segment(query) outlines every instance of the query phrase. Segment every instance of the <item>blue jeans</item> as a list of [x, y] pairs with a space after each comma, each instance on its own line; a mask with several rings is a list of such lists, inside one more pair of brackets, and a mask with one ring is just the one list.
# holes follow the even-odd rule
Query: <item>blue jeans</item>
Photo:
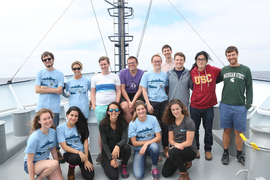
[[152, 165], [157, 165], [159, 156], [159, 145], [156, 143], [151, 143], [147, 148], [144, 155], [142, 157], [139, 153], [139, 150], [134, 150], [133, 168], [133, 172], [136, 179], [140, 179], [143, 178], [145, 171], [145, 169], [146, 155], [150, 156], [152, 161]]
[[204, 148], [205, 151], [210, 151], [211, 153], [213, 142], [212, 128], [213, 122], [214, 112], [213, 107], [212, 107], [205, 109], [200, 109], [194, 108], [190, 106], [190, 111], [191, 117], [195, 123], [196, 126], [195, 137], [197, 148], [198, 149], [200, 149], [199, 136], [199, 130], [201, 122], [201, 118], [203, 122], [203, 126], [205, 130], [204, 145], [205, 145]]

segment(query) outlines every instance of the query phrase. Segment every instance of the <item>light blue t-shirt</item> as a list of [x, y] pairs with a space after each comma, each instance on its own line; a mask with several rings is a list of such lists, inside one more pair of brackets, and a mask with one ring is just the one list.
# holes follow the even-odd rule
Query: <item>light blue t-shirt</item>
[[[147, 119], [143, 122], [139, 121], [137, 117], [134, 122], [132, 120], [129, 124], [128, 136], [129, 138], [134, 137], [136, 136], [136, 140], [139, 141], [145, 141], [153, 139], [155, 137], [155, 133], [157, 133], [161, 131], [160, 125], [159, 124], [155, 116], [149, 115], [147, 115]], [[134, 150], [140, 150], [141, 148], [141, 146], [137, 146], [139, 147], [134, 147]]]
[[[52, 70], [54, 71], [49, 71], [45, 69], [43, 69], [37, 72], [36, 80], [35, 85], [44, 86], [46, 86], [52, 88], [57, 88], [61, 86], [63, 87], [64, 85], [64, 74], [56, 69]], [[36, 112], [43, 108], [52, 109], [53, 112], [56, 113], [60, 113], [60, 94], [48, 93], [46, 94], [39, 94], [39, 97], [36, 109]]]
[[[42, 133], [40, 129], [37, 130], [32, 133], [29, 137], [27, 141], [27, 146], [24, 152], [26, 153], [35, 153], [33, 161], [37, 161], [44, 160], [48, 159], [51, 151], [56, 145], [56, 132], [54, 129], [50, 128], [49, 128], [49, 133], [46, 135]], [[26, 155], [23, 161], [27, 161], [27, 154]]]
[[67, 81], [66, 86], [66, 91], [68, 91], [70, 92], [69, 103], [69, 107], [75, 106], [79, 108], [81, 108], [80, 109], [86, 118], [88, 118], [89, 112], [89, 106], [88, 91], [91, 91], [91, 81], [88, 79], [84, 77], [81, 78], [77, 80], [73, 78]]
[[72, 148], [80, 151], [84, 153], [84, 147], [81, 141], [81, 137], [78, 133], [76, 126], [70, 129], [67, 127], [67, 123], [63, 123], [57, 127], [57, 138], [59, 143], [63, 142], [67, 142], [65, 143]]
[[167, 85], [168, 87], [168, 78], [167, 73], [166, 73], [162, 71], [159, 73], [155, 73], [155, 72], [151, 70], [145, 73], [144, 73], [141, 79], [140, 85], [143, 87], [147, 88], [148, 97], [150, 101], [158, 102], [162, 102], [167, 100], [168, 98], [167, 94], [166, 94], [164, 89]]

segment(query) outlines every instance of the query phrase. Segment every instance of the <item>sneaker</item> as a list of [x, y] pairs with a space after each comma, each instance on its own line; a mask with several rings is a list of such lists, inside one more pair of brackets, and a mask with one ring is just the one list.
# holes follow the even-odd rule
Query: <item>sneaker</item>
[[241, 155], [236, 156], [235, 160], [241, 165], [239, 166], [245, 167], [245, 156], [241, 154]]
[[151, 172], [151, 176], [153, 180], [159, 180], [160, 176], [160, 175], [159, 171], [155, 168], [156, 169], [152, 169]]
[[197, 159], [201, 158], [200, 157], [200, 154], [198, 149], [197, 152], [196, 160]]
[[222, 164], [227, 165], [229, 164], [229, 154], [227, 153], [223, 153], [222, 155], [222, 159], [221, 160]]
[[210, 151], [206, 151], [205, 154], [205, 159], [209, 161], [212, 160], [212, 155]]
[[97, 165], [101, 164], [102, 158], [101, 154], [99, 153], [96, 159], [96, 163]]
[[59, 150], [57, 150], [58, 159], [59, 163], [65, 163], [65, 159], [64, 158]]
[[125, 178], [129, 177], [129, 173], [127, 171], [127, 165], [123, 165], [122, 163], [121, 168], [121, 175], [124, 179]]

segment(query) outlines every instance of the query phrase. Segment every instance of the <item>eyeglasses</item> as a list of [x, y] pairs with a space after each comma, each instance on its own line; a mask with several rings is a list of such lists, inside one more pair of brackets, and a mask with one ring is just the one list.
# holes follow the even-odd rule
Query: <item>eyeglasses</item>
[[41, 60], [44, 62], [53, 60], [51, 59], [53, 58], [48, 58], [46, 59]]
[[161, 63], [163, 61], [151, 61], [154, 63]]
[[135, 62], [130, 62], [126, 64], [128, 64], [129, 65], [137, 63]]
[[206, 61], [206, 59], [204, 58], [200, 59], [197, 59], [197, 61]]
[[73, 71], [80, 70], [81, 70], [81, 67], [77, 67], [79, 68], [72, 68]]
[[109, 112], [113, 113], [111, 112], [115, 111], [116, 113], [119, 112], [119, 109], [109, 109]]

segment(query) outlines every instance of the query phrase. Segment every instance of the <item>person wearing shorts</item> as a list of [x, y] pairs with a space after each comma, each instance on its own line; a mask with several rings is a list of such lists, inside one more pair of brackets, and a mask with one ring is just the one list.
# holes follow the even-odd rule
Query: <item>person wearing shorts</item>
[[125, 120], [126, 120], [128, 124], [132, 119], [132, 110], [134, 105], [137, 100], [141, 100], [144, 101], [142, 94], [142, 90], [141, 86], [139, 86], [142, 76], [144, 73], [144, 71], [137, 68], [138, 64], [139, 64], [137, 58], [133, 56], [130, 56], [127, 60], [128, 68], [124, 69], [119, 72], [119, 77], [121, 81], [121, 91], [122, 97], [121, 95], [120, 103], [121, 107], [125, 113]]
[[[99, 65], [102, 71], [100, 74], [96, 75], [92, 78], [91, 85], [91, 100], [93, 108], [93, 111], [94, 109], [97, 120], [98, 126], [101, 121], [105, 116], [107, 111], [107, 107], [110, 103], [114, 101], [118, 102], [120, 101], [121, 93], [121, 87], [119, 76], [110, 72], [109, 70], [110, 62], [108, 57], [103, 56], [99, 58]], [[99, 133], [99, 140], [100, 154], [102, 149], [102, 144], [101, 139]], [[101, 160], [100, 159], [100, 155], [99, 155], [96, 160], [96, 164], [100, 164]]]
[[223, 146], [224, 150], [221, 161], [225, 165], [229, 165], [229, 154], [228, 149], [230, 141], [230, 134], [233, 126], [234, 127], [235, 137], [235, 142], [237, 150], [236, 160], [241, 166], [245, 166], [245, 158], [242, 154], [242, 150], [243, 142], [242, 138], [240, 137], [240, 133], [246, 131], [246, 123], [247, 111], [251, 106], [253, 99], [253, 92], [251, 71], [248, 67], [238, 63], [238, 49], [234, 46], [229, 46], [225, 52], [226, 57], [230, 64], [229, 66], [225, 66], [221, 71], [219, 77], [216, 81], [224, 81], [224, 85], [222, 93], [222, 97], [221, 102], [219, 107], [220, 111], [220, 127], [224, 129], [223, 136]]

